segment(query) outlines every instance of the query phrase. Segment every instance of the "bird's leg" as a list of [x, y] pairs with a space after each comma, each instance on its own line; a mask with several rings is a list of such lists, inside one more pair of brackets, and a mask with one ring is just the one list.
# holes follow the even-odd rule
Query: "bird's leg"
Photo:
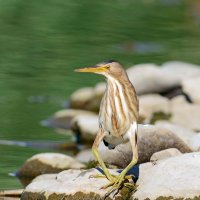
[[[108, 170], [105, 164], [101, 158], [100, 158], [98, 150], [99, 145], [103, 138], [104, 138], [105, 134], [103, 130], [101, 129], [100, 129], [96, 137], [92, 147], [92, 150], [95, 157], [99, 163], [106, 177], [109, 181], [113, 181], [113, 177]], [[94, 177], [103, 177], [100, 175], [93, 175], [95, 176], [91, 176]]]
[[102, 188], [108, 188], [106, 187], [112, 186], [112, 187], [107, 194], [111, 194], [113, 191], [118, 190], [123, 182], [124, 182], [125, 178], [126, 175], [129, 170], [136, 164], [138, 160], [138, 156], [137, 141], [137, 136], [135, 131], [132, 135], [131, 133], [129, 139], [130, 141], [133, 153], [132, 161], [129, 164], [120, 174], [120, 175], [116, 177], [114, 181], [111, 182]]

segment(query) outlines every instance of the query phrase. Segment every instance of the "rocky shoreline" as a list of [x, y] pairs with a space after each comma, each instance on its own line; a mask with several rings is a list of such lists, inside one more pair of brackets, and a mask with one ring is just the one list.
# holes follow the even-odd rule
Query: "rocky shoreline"
[[[139, 98], [140, 106], [140, 122], [138, 136], [138, 146], [139, 156], [138, 165], [133, 168], [129, 173], [134, 175], [135, 189], [131, 189], [124, 186], [116, 196], [110, 196], [106, 199], [115, 199], [119, 200], [124, 199], [140, 200], [147, 199], [200, 199], [200, 93], [200, 66], [187, 63], [179, 62], [166, 62], [160, 66], [153, 64], [142, 64], [131, 67], [127, 70], [130, 80], [134, 84]], [[80, 144], [87, 144], [88, 148], [80, 151], [75, 157], [57, 153], [45, 153], [35, 155], [27, 160], [22, 166], [16, 174], [20, 177], [28, 177], [30, 181], [23, 184], [28, 184], [21, 195], [21, 200], [46, 199], [104, 199], [107, 190], [99, 189], [108, 182], [107, 179], [99, 178], [90, 178], [91, 175], [100, 173], [91, 151], [91, 146], [98, 130], [98, 111], [101, 98], [105, 89], [105, 83], [100, 83], [93, 87], [82, 88], [74, 92], [70, 98], [70, 109], [60, 110], [46, 121], [48, 126], [55, 128], [59, 133], [72, 134]], [[114, 150], [109, 150], [102, 141], [99, 148], [100, 155], [108, 167], [111, 168], [112, 173], [117, 173], [122, 169], [128, 165], [132, 157], [132, 152], [129, 143], [118, 145]]]
[[[185, 198], [190, 199], [198, 199], [199, 195], [200, 182], [198, 173], [200, 169], [200, 153], [189, 153], [180, 155], [171, 154], [171, 156], [155, 162], [148, 162], [140, 165], [130, 172], [136, 176], [139, 170], [138, 178], [139, 177], [136, 183], [137, 187], [136, 191], [131, 191], [124, 187], [115, 198], [119, 200], [124, 199], [159, 199], [162, 197], [166, 199], [181, 199]], [[90, 178], [91, 175], [99, 173], [98, 169], [82, 170], [71, 170], [73, 169], [56, 174], [42, 175], [33, 180], [31, 184], [27, 186], [22, 195], [21, 199], [25, 200], [32, 199], [100, 199], [104, 199], [107, 190], [98, 189], [109, 182], [105, 179], [99, 178]], [[161, 153], [166, 155], [168, 149]], [[115, 173], [119, 170], [112, 170], [112, 173]], [[107, 198], [112, 200], [112, 196]]]

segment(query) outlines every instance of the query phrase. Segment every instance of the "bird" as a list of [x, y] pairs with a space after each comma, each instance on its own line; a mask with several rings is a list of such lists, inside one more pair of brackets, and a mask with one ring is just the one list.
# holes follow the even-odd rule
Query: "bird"
[[[135, 88], [130, 81], [126, 72], [122, 65], [118, 62], [114, 60], [110, 60], [108, 61], [102, 62], [92, 66], [81, 68], [74, 70], [77, 72], [85, 72], [94, 73], [102, 75], [106, 78], [107, 82], [105, 91], [103, 97], [101, 101], [99, 112], [99, 129], [93, 144], [92, 147], [92, 151], [94, 155], [102, 169], [105, 177], [109, 180], [109, 184], [102, 187], [103, 188], [111, 187], [109, 194], [114, 191], [120, 189], [123, 184], [130, 176], [126, 176], [127, 172], [137, 163], [138, 159], [137, 137], [138, 129], [139, 107], [139, 103]], [[126, 166], [119, 175], [112, 175], [107, 168], [105, 164], [99, 154], [98, 149], [99, 146], [102, 141], [110, 149], [114, 148], [121, 143], [125, 143], [130, 142], [133, 154], [131, 162]]]

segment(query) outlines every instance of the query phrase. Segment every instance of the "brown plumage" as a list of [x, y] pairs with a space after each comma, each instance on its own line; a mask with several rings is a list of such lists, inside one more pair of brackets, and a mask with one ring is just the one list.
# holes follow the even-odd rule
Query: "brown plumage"
[[[106, 176], [111, 182], [108, 186], [112, 185], [112, 189], [119, 188], [124, 179], [125, 175], [132, 166], [136, 164], [138, 158], [137, 147], [137, 124], [139, 112], [139, 106], [138, 101], [135, 90], [126, 73], [121, 64], [115, 61], [109, 61], [107, 62], [101, 63], [94, 66], [76, 70], [76, 71], [81, 72], [90, 72], [104, 75], [107, 79], [107, 86], [100, 106], [99, 119], [99, 131], [93, 145], [93, 150], [94, 154], [99, 162]], [[132, 147], [133, 153], [133, 158], [131, 162], [122, 172], [118, 178], [115, 178], [110, 174], [105, 165], [99, 156], [98, 152], [98, 148], [99, 144], [103, 139], [105, 143], [109, 148], [113, 148], [117, 145], [125, 142], [130, 141]]]

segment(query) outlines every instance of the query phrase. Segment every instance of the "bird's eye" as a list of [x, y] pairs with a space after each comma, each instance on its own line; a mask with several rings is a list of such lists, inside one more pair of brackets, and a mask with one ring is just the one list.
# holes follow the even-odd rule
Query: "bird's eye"
[[111, 67], [108, 65], [104, 68], [109, 69]]

